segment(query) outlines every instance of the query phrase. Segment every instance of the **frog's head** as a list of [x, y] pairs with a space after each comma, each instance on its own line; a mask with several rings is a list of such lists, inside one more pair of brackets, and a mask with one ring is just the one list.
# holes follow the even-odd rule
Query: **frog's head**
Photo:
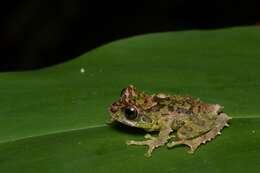
[[133, 127], [141, 128], [146, 130], [148, 131], [152, 131], [159, 130], [158, 123], [158, 118], [150, 109], [158, 103], [154, 101], [153, 96], [149, 95], [139, 91], [132, 85], [127, 86], [129, 87], [122, 89], [120, 99], [112, 104], [109, 109], [111, 116], [111, 122], [115, 121]]

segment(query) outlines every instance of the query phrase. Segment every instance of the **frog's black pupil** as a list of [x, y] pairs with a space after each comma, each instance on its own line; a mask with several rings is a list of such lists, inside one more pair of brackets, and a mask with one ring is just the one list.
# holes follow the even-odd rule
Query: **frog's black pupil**
[[136, 118], [137, 117], [137, 113], [135, 108], [131, 107], [128, 107], [124, 109], [124, 113], [126, 118], [130, 120], [132, 120]]

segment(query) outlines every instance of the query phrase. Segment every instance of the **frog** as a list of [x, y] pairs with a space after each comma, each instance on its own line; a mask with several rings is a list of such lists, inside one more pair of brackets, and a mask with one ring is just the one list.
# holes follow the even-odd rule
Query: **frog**
[[110, 123], [117, 122], [127, 126], [144, 129], [147, 133], [144, 137], [145, 140], [141, 141], [129, 140], [125, 143], [128, 145], [144, 145], [149, 147], [145, 155], [147, 157], [151, 157], [153, 150], [164, 145], [170, 148], [180, 145], [185, 145], [189, 147], [189, 153], [195, 153], [199, 146], [208, 142], [214, 139], [221, 134], [222, 129], [229, 126], [229, 122], [232, 118], [222, 111], [224, 107], [218, 104], [214, 104], [206, 103], [197, 98], [196, 99], [190, 96], [172, 95], [162, 93], [148, 94], [146, 92], [138, 90], [134, 85], [129, 85], [121, 91], [119, 99], [111, 104], [109, 108], [110, 116]]

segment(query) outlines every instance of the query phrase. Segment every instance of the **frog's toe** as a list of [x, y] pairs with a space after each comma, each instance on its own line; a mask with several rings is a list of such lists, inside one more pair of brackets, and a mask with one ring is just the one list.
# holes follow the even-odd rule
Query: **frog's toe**
[[149, 147], [147, 151], [144, 155], [146, 156], [144, 157], [151, 157], [153, 151], [156, 147], [157, 146], [152, 143], [147, 144], [148, 148]]
[[175, 146], [175, 144], [173, 143], [168, 143], [167, 146], [169, 148], [171, 148]]
[[127, 140], [126, 143], [128, 145], [132, 145], [132, 141], [131, 140]]
[[148, 158], [151, 157], [151, 153], [147, 152], [143, 155]]
[[147, 145], [147, 141], [138, 141], [130, 140], [125, 142], [127, 143], [125, 144], [130, 145]]
[[147, 134], [143, 137], [146, 139], [155, 140], [157, 138], [152, 136], [153, 135]]
[[131, 140], [127, 140], [126, 143], [128, 145], [135, 145], [137, 141], [138, 143], [138, 141]]
[[167, 147], [170, 148], [175, 147], [175, 146], [183, 144], [183, 141], [174, 141], [167, 143]]
[[147, 134], [143, 137], [146, 139], [151, 139], [153, 137], [149, 134]]
[[196, 149], [190, 148], [188, 151], [189, 154], [194, 154]]
[[155, 147], [150, 147], [150, 145], [148, 151], [143, 155], [146, 157], [151, 157], [153, 151]]

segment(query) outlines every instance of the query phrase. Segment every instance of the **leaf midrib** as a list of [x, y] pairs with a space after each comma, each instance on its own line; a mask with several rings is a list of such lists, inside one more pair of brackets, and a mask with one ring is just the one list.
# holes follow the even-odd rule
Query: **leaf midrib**
[[[107, 124], [100, 124], [96, 125], [92, 125], [87, 127], [83, 127], [71, 129], [61, 130], [53, 131], [49, 133], [44, 133], [36, 135], [27, 136], [19, 138], [13, 139], [4, 140], [0, 141], [0, 145], [7, 143], [11, 143], [23, 140], [26, 140], [40, 137], [49, 136], [53, 135], [64, 134], [72, 132], [84, 131], [90, 129], [100, 128], [108, 126]], [[232, 119], [259, 119], [260, 117], [260, 115], [253, 115], [251, 116], [240, 116], [232, 117]]]

